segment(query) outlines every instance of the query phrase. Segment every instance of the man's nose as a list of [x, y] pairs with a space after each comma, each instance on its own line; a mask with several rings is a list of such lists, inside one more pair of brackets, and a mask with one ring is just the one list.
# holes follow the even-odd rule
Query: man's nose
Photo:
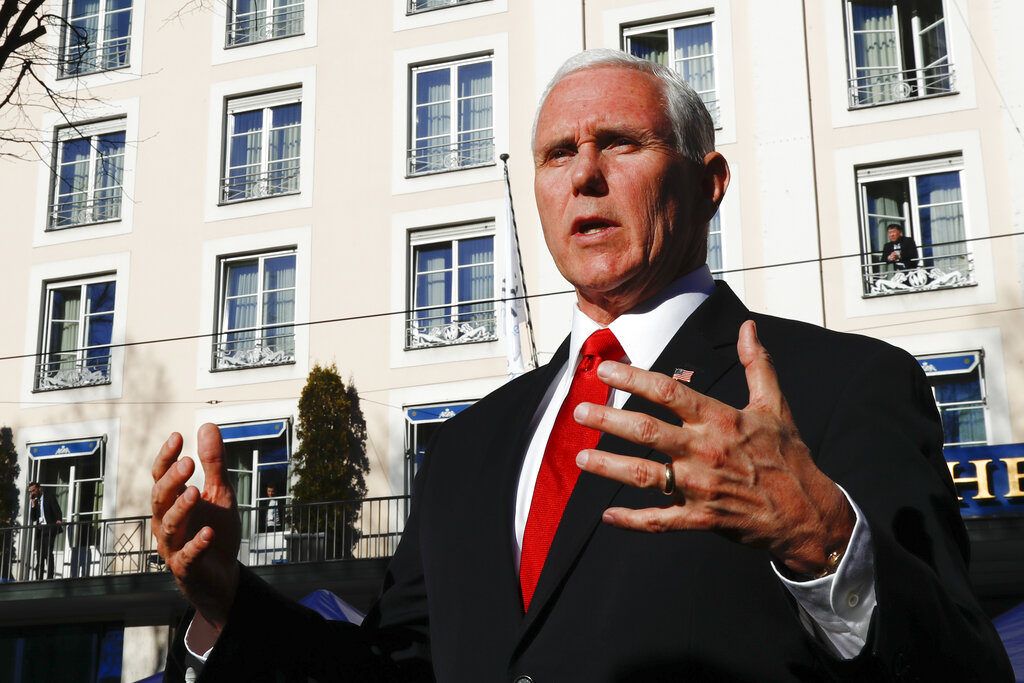
[[572, 178], [573, 191], [575, 195], [596, 195], [601, 196], [607, 194], [608, 189], [602, 166], [601, 154], [596, 144], [584, 144], [579, 147], [573, 161]]

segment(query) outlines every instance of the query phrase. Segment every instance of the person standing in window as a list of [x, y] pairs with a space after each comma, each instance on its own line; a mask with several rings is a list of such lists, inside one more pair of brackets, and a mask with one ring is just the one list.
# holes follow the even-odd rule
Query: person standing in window
[[260, 516], [260, 532], [273, 532], [280, 531], [283, 526], [283, 517], [281, 509], [282, 500], [277, 495], [275, 485], [267, 485], [265, 491], [266, 495], [266, 499], [260, 502], [261, 513]]
[[57, 536], [63, 532], [62, 512], [59, 504], [53, 495], [45, 494], [39, 482], [31, 482], [28, 486], [28, 491], [30, 498], [30, 505], [29, 524], [38, 528], [34, 529], [33, 540], [33, 546], [38, 557], [33, 572], [35, 580], [42, 580], [43, 564], [47, 566], [46, 579], [52, 579], [54, 574], [54, 547]]
[[898, 271], [916, 268], [918, 255], [917, 246], [912, 237], [904, 236], [902, 226], [894, 223], [887, 227], [887, 241], [882, 250], [882, 257], [884, 262], [893, 264], [894, 269]]

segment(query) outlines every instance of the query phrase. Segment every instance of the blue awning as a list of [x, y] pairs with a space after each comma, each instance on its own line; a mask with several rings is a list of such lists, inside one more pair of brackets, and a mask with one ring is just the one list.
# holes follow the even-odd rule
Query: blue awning
[[980, 353], [976, 352], [959, 354], [929, 357], [918, 359], [919, 364], [928, 376], [936, 376], [962, 374], [970, 372], [979, 366], [980, 358]]
[[288, 425], [288, 420], [272, 420], [220, 426], [222, 438], [225, 443], [278, 437], [284, 434]]
[[452, 404], [428, 406], [409, 408], [406, 411], [406, 416], [409, 422], [415, 423], [420, 422], [443, 421], [453, 417], [472, 405], [471, 402]]
[[30, 456], [34, 458], [54, 458], [94, 455], [98, 451], [103, 441], [102, 436], [94, 438], [62, 441], [37, 444], [32, 444], [28, 446]]

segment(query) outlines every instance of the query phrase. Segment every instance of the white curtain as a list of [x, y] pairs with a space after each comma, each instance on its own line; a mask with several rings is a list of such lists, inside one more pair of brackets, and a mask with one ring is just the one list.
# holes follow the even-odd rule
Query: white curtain
[[125, 138], [124, 130], [118, 132], [101, 135], [96, 138], [96, 174], [94, 200], [94, 221], [112, 220], [120, 217], [122, 191], [121, 187], [122, 181]]
[[60, 166], [55, 195], [56, 211], [52, 220], [56, 226], [73, 225], [90, 221], [87, 203], [87, 196], [89, 180], [91, 143], [90, 138], [63, 141], [60, 146]]
[[[492, 299], [494, 294], [493, 258], [493, 238], [489, 236], [459, 241], [459, 301]], [[493, 302], [459, 306], [460, 319], [487, 320], [493, 324]]]
[[448, 308], [442, 307], [451, 302], [451, 242], [422, 246], [416, 249], [416, 267], [417, 275], [415, 297], [415, 306], [418, 310], [416, 316], [422, 329], [445, 324], [450, 320]]
[[278, 37], [297, 35], [303, 32], [303, 16], [304, 12], [302, 0], [274, 0], [274, 17], [273, 36]]
[[458, 67], [458, 110], [459, 150], [460, 165], [470, 165], [486, 163], [493, 159], [492, 76], [492, 65], [490, 61], [472, 63]]
[[853, 34], [856, 86], [858, 90], [857, 103], [868, 104], [891, 101], [900, 97], [900, 62], [897, 46], [896, 25], [891, 5], [874, 2], [851, 2], [851, 10]]
[[[258, 261], [246, 261], [229, 265], [227, 269], [226, 282], [226, 293], [228, 297], [226, 304], [227, 311], [225, 327], [228, 332], [223, 350], [230, 355], [253, 347], [256, 334], [251, 328], [257, 325]], [[235, 333], [231, 330], [246, 330]]]
[[48, 367], [44, 369], [49, 372], [74, 369], [76, 362], [76, 350], [79, 344], [79, 330], [81, 310], [81, 289], [76, 287], [53, 290], [51, 297], [51, 322]]
[[717, 99], [713, 55], [713, 33], [711, 23], [675, 28], [674, 30], [675, 48], [674, 63], [676, 70], [691, 87], [699, 94], [709, 109], [713, 109]]
[[959, 172], [951, 172], [925, 175], [917, 178], [917, 187], [919, 206], [919, 222], [922, 247], [926, 247], [923, 255], [936, 257], [925, 261], [925, 266], [934, 265], [946, 271], [960, 270], [966, 274], [967, 257], [958, 255], [966, 252], [964, 218], [959, 176]]
[[295, 255], [270, 258], [264, 262], [264, 301], [263, 320], [265, 345], [270, 348], [287, 353], [292, 353], [294, 349], [293, 324], [295, 317]]
[[73, 0], [70, 9], [70, 25], [67, 29], [67, 63], [65, 67], [65, 73], [86, 73], [97, 69], [98, 37], [100, 0]]
[[242, 199], [256, 195], [262, 148], [263, 109], [245, 112], [239, 112], [232, 115], [232, 125], [231, 148], [229, 154], [229, 179], [226, 199]]
[[272, 128], [270, 132], [269, 167], [269, 188], [271, 193], [294, 192], [299, 189], [299, 164], [301, 136], [301, 102], [272, 107]]

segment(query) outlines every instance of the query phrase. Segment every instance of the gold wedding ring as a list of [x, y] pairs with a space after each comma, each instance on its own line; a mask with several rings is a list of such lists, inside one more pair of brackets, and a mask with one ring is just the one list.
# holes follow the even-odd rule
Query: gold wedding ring
[[674, 494], [676, 487], [674, 472], [671, 463], [667, 463], [665, 466], [665, 483], [662, 492], [665, 496], [670, 496]]

